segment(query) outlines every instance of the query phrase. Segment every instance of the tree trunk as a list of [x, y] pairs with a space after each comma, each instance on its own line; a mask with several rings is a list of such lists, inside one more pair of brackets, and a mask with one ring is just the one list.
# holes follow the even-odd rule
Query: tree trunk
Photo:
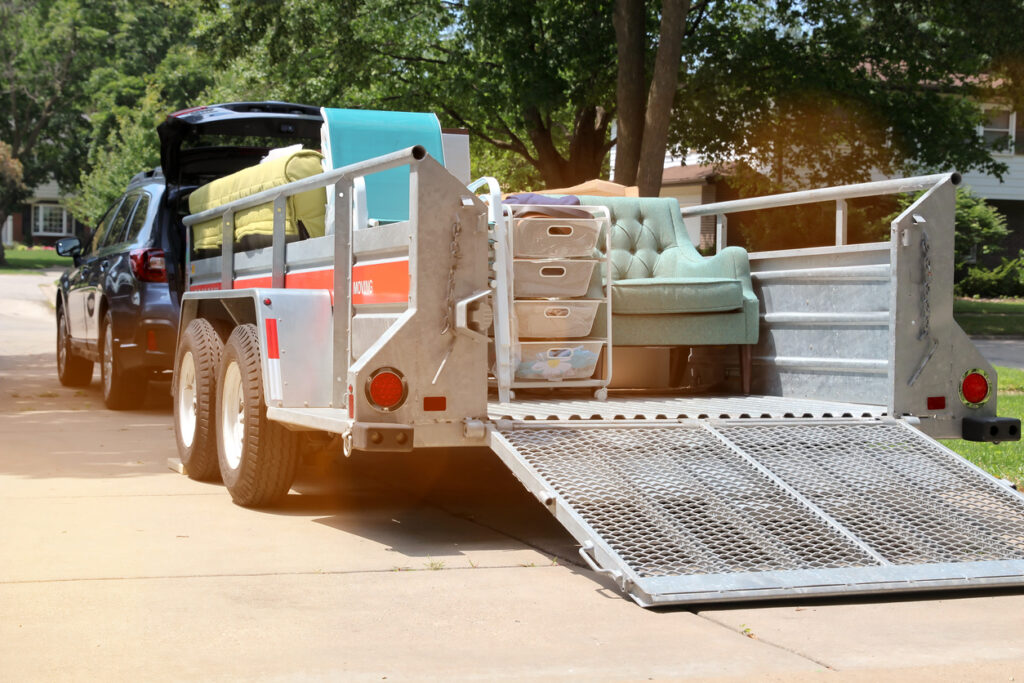
[[9, 214], [5, 211], [0, 211], [0, 266], [4, 266], [7, 265], [5, 249], [3, 242], [3, 227], [6, 223]]
[[683, 36], [691, 0], [663, 0], [659, 42], [645, 114], [643, 138], [637, 172], [637, 181], [641, 196], [656, 196], [660, 193], [670, 115], [677, 86], [680, 67]]
[[617, 105], [616, 156], [613, 179], [620, 184], [629, 185], [635, 184], [644, 133], [645, 99], [645, 83], [646, 12], [644, 0], [616, 0], [614, 9], [613, 20], [616, 35], [618, 64], [616, 97]]
[[551, 130], [538, 110], [531, 109], [524, 113], [530, 139], [536, 152], [536, 159], [531, 161], [541, 174], [546, 187], [552, 188], [565, 187], [598, 178], [607, 149], [605, 141], [609, 117], [602, 108], [591, 106], [577, 112], [568, 159], [562, 156], [553, 142]]

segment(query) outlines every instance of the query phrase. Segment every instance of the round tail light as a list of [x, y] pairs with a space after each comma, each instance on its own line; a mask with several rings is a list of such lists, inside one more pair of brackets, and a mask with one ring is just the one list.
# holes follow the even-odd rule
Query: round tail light
[[978, 407], [986, 402], [990, 396], [990, 387], [987, 375], [982, 369], [973, 369], [966, 372], [961, 382], [960, 391], [960, 396], [963, 403], [970, 407]]
[[387, 412], [399, 408], [406, 398], [408, 391], [406, 383], [400, 372], [393, 368], [384, 367], [374, 371], [370, 376], [366, 385], [366, 396], [372, 406], [379, 410]]

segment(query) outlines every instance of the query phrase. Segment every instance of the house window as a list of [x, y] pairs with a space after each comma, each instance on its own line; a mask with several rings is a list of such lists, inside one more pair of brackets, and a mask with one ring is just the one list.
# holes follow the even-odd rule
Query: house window
[[71, 234], [71, 220], [64, 208], [58, 204], [33, 204], [32, 209], [32, 233], [36, 235], [60, 235]]
[[986, 111], [986, 120], [982, 128], [982, 134], [986, 144], [1000, 152], [1005, 153], [1024, 154], [1024, 117], [1018, 117], [1015, 112], [1005, 109], [992, 108]]

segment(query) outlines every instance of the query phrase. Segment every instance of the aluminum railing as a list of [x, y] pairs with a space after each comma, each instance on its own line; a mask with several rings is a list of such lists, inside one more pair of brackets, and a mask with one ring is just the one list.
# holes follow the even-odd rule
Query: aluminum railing
[[824, 188], [686, 207], [681, 210], [683, 218], [710, 216], [716, 216], [716, 251], [721, 251], [728, 243], [728, 214], [758, 210], [832, 201], [836, 202], [836, 246], [848, 244], [848, 214], [846, 200], [850, 199], [893, 194], [899, 194], [928, 189], [948, 179], [956, 186], [962, 178], [957, 172], [930, 175]]

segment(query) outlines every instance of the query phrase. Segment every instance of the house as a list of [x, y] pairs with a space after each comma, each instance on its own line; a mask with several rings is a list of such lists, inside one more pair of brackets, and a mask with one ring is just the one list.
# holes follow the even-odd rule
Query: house
[[65, 207], [56, 182], [51, 181], [35, 188], [31, 196], [26, 202], [22, 211], [9, 216], [0, 233], [4, 245], [11, 245], [20, 243], [50, 246], [62, 237], [84, 234], [84, 226], [76, 221]]
[[979, 131], [988, 143], [1003, 148], [995, 153], [995, 158], [1009, 167], [1001, 182], [997, 178], [974, 171], [962, 173], [962, 184], [996, 208], [1006, 217], [1010, 235], [1005, 244], [1001, 256], [1015, 258], [1024, 247], [1024, 111], [1018, 112], [996, 105], [985, 106], [987, 120]]

